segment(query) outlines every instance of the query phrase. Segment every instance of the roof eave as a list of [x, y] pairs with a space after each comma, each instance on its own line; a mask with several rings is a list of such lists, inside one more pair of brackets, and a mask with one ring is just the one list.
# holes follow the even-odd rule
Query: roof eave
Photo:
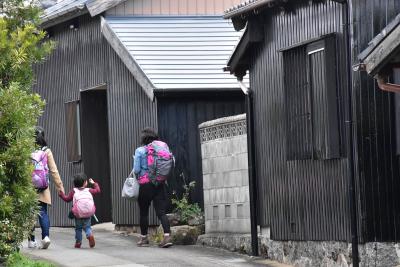
[[369, 75], [374, 76], [378, 73], [391, 61], [393, 57], [400, 52], [400, 25], [399, 25], [389, 34], [372, 50], [370, 52], [362, 61], [365, 67], [365, 69]]
[[42, 18], [41, 27], [45, 29], [51, 27], [69, 20], [83, 15], [88, 13], [88, 11], [86, 7], [81, 8], [75, 8], [77, 7], [73, 8], [72, 8], [67, 11], [63, 12], [60, 14]]
[[105, 19], [101, 16], [101, 31], [103, 35], [114, 50], [128, 69], [142, 88], [148, 97], [152, 100], [154, 100], [154, 93], [153, 91], [155, 87], [145, 74], [140, 66], [132, 56], [129, 52], [125, 45], [124, 45], [116, 34], [111, 28]]
[[358, 59], [361, 61], [365, 60], [386, 37], [391, 34], [391, 33], [400, 23], [400, 14], [398, 14], [384, 29], [369, 42], [368, 47], [361, 52], [358, 56]]
[[[264, 6], [265, 5], [271, 5], [278, 1], [279, 0], [261, 0], [254, 2], [235, 9], [228, 9], [226, 12], [225, 10], [224, 19], [231, 19], [235, 17], [244, 15], [259, 8]], [[288, 1], [286, 0], [280, 0], [283, 1]]]

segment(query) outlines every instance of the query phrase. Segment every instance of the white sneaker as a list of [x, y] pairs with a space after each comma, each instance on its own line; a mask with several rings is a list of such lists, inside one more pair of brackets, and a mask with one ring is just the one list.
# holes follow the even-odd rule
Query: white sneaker
[[35, 241], [28, 241], [28, 248], [37, 248], [37, 242]]
[[49, 246], [51, 242], [48, 236], [47, 236], [40, 242], [42, 243], [42, 247], [40, 248], [44, 249], [47, 249]]

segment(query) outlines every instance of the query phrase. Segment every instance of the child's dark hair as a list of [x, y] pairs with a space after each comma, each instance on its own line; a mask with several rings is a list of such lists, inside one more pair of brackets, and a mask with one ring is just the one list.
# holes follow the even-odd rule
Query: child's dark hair
[[47, 141], [46, 143], [44, 129], [42, 127], [38, 126], [35, 129], [35, 138], [36, 144], [42, 148], [46, 146], [47, 146]]
[[74, 175], [74, 187], [78, 188], [83, 187], [84, 184], [87, 179], [87, 178], [86, 174], [82, 173], [79, 173]]
[[154, 141], [159, 139], [158, 135], [154, 129], [150, 128], [144, 128], [141, 132], [141, 144], [143, 145], [147, 145]]

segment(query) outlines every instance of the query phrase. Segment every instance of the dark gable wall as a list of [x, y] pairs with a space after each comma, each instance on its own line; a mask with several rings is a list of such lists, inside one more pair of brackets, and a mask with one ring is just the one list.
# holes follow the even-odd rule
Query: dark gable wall
[[186, 178], [186, 182], [195, 181], [196, 185], [195, 189], [191, 192], [191, 200], [198, 203], [203, 206], [203, 182], [200, 138], [199, 133], [198, 125], [206, 121], [215, 119], [244, 113], [244, 94], [240, 91], [235, 92], [227, 92], [190, 93], [189, 95], [178, 97], [158, 97], [158, 110], [159, 133], [162, 140], [167, 140], [170, 148], [175, 155], [176, 161], [175, 171], [168, 181], [170, 192], [175, 191], [179, 197], [182, 193], [184, 183], [181, 174]]
[[[72, 188], [72, 180], [73, 174], [84, 170], [84, 162], [78, 163], [68, 163], [66, 150], [64, 102], [80, 99], [80, 89], [90, 88], [103, 83], [107, 83], [108, 120], [110, 144], [111, 188], [113, 202], [112, 211], [114, 224], [138, 224], [138, 210], [132, 203], [121, 199], [120, 195], [123, 181], [129, 173], [132, 166], [132, 155], [136, 146], [139, 142], [139, 135], [141, 128], [148, 126], [157, 127], [156, 118], [156, 105], [148, 99], [115, 53], [109, 46], [100, 31], [100, 17], [92, 18], [86, 15], [78, 18], [79, 26], [78, 30], [70, 30], [68, 21], [51, 29], [52, 37], [57, 43], [57, 47], [48, 60], [36, 67], [37, 83], [34, 88], [47, 102], [45, 111], [39, 123], [44, 126], [49, 144], [54, 154], [56, 162], [67, 192]], [[65, 204], [58, 197], [54, 188], [52, 188], [53, 205], [50, 209], [51, 222], [52, 226], [62, 226], [73, 225], [73, 221], [66, 217], [72, 204]], [[151, 213], [151, 223], [156, 223], [155, 216]]]
[[[394, 110], [393, 93], [387, 93], [380, 90], [377, 86], [376, 82], [365, 73], [358, 73], [354, 72], [353, 85], [356, 114], [358, 146], [358, 162], [360, 174], [361, 201], [363, 213], [361, 214], [363, 223], [362, 232], [366, 241], [400, 241], [400, 185], [399, 156], [396, 156], [396, 137], [400, 132], [396, 132], [394, 126]], [[353, 60], [354, 64], [358, 62], [356, 56], [368, 46], [368, 42], [382, 30], [400, 11], [400, 0], [373, 0], [369, 1], [353, 0], [353, 23], [352, 28], [354, 32], [353, 49]]]
[[[338, 43], [337, 56], [340, 69], [345, 71], [344, 50], [344, 41], [342, 33], [342, 5], [331, 1], [314, 2], [310, 1], [299, 1], [300, 3], [288, 5], [286, 11], [276, 8], [266, 10], [257, 17], [264, 25], [264, 42], [253, 49], [251, 57], [250, 80], [251, 86], [254, 91], [256, 158], [259, 201], [259, 218], [261, 226], [271, 226], [271, 238], [277, 240], [350, 240], [350, 227], [348, 197], [347, 159], [317, 160], [302, 160], [286, 161], [284, 84], [283, 75], [282, 54], [279, 50], [304, 41], [334, 32], [338, 33]], [[338, 81], [341, 135], [344, 144], [343, 127], [344, 123], [342, 114], [344, 109], [343, 96], [346, 89], [346, 75], [342, 72]]]

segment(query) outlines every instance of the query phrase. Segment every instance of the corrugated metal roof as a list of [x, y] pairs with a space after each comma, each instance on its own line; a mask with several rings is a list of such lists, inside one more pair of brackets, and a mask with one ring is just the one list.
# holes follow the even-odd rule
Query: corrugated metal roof
[[235, 31], [230, 23], [222, 18], [223, 17], [107, 17], [106, 21], [125, 47], [154, 86], [154, 89], [204, 89], [239, 88], [236, 78], [223, 70], [235, 46], [243, 33]]
[[63, 0], [52, 6], [44, 10], [44, 13], [42, 17], [42, 22], [44, 23], [58, 17], [73, 11], [77, 10], [81, 10], [85, 8], [85, 5], [88, 0]]

